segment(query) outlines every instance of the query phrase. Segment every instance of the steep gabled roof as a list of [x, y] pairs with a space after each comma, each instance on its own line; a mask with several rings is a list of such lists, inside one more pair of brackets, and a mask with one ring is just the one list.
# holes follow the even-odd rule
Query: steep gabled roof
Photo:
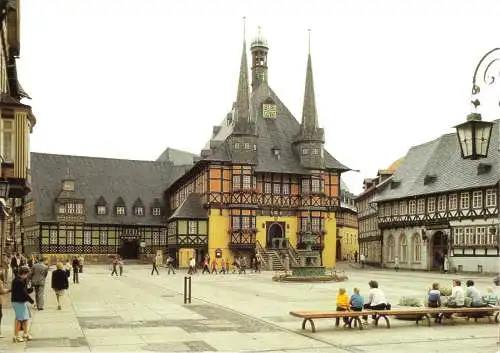
[[187, 197], [175, 211], [169, 219], [169, 220], [180, 219], [208, 219], [208, 211], [203, 206], [202, 201], [202, 197], [200, 194], [192, 193], [187, 196]]
[[[455, 133], [443, 135], [435, 140], [410, 148], [402, 163], [393, 176], [393, 180], [400, 184], [395, 188], [387, 188], [376, 197], [375, 201], [381, 201], [449, 191], [497, 185], [500, 178], [499, 126], [500, 120], [496, 120], [492, 132], [488, 157], [480, 160], [466, 160], [461, 157], [459, 142]], [[478, 173], [479, 165], [491, 165], [490, 169], [483, 173]]]
[[[255, 116], [258, 138], [257, 148], [258, 158], [258, 164], [255, 171], [262, 172], [290, 173], [299, 174], [309, 174], [310, 172], [301, 166], [299, 158], [295, 153], [293, 146], [294, 139], [300, 133], [300, 124], [270, 87], [267, 82], [262, 82], [257, 89], [252, 92], [251, 101], [251, 111]], [[212, 137], [212, 140], [219, 143], [217, 147], [212, 150], [212, 154], [204, 159], [212, 161], [230, 161], [230, 156], [227, 150], [227, 146], [223, 141], [232, 133], [232, 122], [226, 118], [215, 136]], [[259, 114], [261, 105], [269, 98], [277, 104], [277, 117], [274, 119], [268, 119], [264, 118]], [[335, 169], [343, 171], [351, 170], [339, 162], [329, 153], [325, 149], [325, 164], [327, 169]], [[273, 147], [279, 148], [281, 158], [277, 159], [272, 152]]]
[[[28, 199], [35, 199], [36, 222], [52, 222], [56, 220], [54, 212], [54, 201], [61, 191], [61, 182], [64, 178], [69, 167], [75, 180], [75, 189], [85, 200], [87, 223], [106, 224], [124, 223], [129, 224], [162, 224], [162, 217], [152, 216], [149, 208], [153, 205], [157, 205], [159, 200], [163, 200], [163, 191], [176, 179], [184, 173], [185, 167], [172, 165], [172, 163], [74, 156], [39, 153], [31, 153], [32, 192], [28, 195]], [[113, 210], [108, 210], [107, 215], [96, 215], [96, 205], [104, 205], [102, 201], [107, 201], [108, 207], [114, 207], [120, 197], [129, 210], [126, 216], [116, 216]], [[130, 210], [139, 197], [147, 208], [144, 216], [136, 216]]]

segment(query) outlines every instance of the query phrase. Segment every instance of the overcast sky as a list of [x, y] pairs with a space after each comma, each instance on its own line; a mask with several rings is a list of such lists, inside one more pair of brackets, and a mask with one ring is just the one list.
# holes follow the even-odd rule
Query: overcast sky
[[[363, 178], [372, 176], [405, 154], [411, 146], [423, 143], [453, 131], [452, 126], [462, 122], [470, 111], [470, 94], [472, 74], [480, 58], [490, 49], [500, 44], [500, 1], [409, 1], [311, 1], [272, 1], [66, 0], [22, 0], [22, 37], [19, 77], [24, 88], [33, 98], [31, 102], [38, 121], [32, 136], [32, 150], [38, 152], [155, 160], [167, 146], [199, 153], [211, 134], [212, 126], [218, 124], [230, 109], [236, 96], [242, 41], [242, 17], [247, 16], [247, 41], [251, 40], [260, 24], [270, 47], [268, 59], [270, 85], [297, 118], [301, 117], [307, 55], [307, 29], [311, 27], [311, 47], [319, 121], [326, 134], [326, 148], [340, 161], [360, 173], [348, 172], [343, 177], [350, 189], [356, 193], [361, 190]], [[486, 121], [499, 117], [498, 100], [500, 85], [484, 88], [483, 116]]]

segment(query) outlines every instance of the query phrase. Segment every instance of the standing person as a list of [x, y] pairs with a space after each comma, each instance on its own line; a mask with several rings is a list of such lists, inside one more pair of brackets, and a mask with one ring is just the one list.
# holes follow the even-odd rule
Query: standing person
[[[17, 275], [12, 282], [11, 297], [12, 306], [15, 312], [15, 321], [14, 342], [22, 342], [25, 340], [31, 340], [32, 338], [29, 332], [29, 320], [31, 316], [28, 306], [28, 302], [32, 304], [34, 303], [28, 292], [26, 285], [26, 280], [30, 272], [28, 267], [19, 267]], [[22, 337], [20, 334], [21, 330], [25, 333]]]
[[124, 268], [124, 264], [123, 260], [120, 255], [118, 258], [119, 274], [121, 277], [123, 274]]
[[226, 264], [224, 259], [222, 257], [221, 262], [221, 268], [219, 272], [219, 274], [226, 274]]
[[225, 274], [229, 274], [230, 272], [230, 263], [226, 257], [225, 262], [225, 266], [226, 266], [225, 270]]
[[56, 270], [52, 272], [51, 285], [52, 288], [55, 292], [58, 306], [56, 310], [61, 310], [61, 305], [60, 298], [64, 295], [65, 291], [69, 288], [69, 282], [66, 273], [63, 269], [63, 264], [59, 262], [56, 265]]
[[21, 254], [17, 253], [11, 258], [11, 262], [10, 264], [12, 271], [13, 274], [11, 275], [14, 277], [16, 276], [21, 262], [20, 255]]
[[35, 294], [35, 298], [36, 306], [39, 311], [44, 309], [44, 290], [47, 274], [48, 276], [48, 266], [46, 266], [40, 257], [33, 266], [31, 274], [31, 281], [34, 288]]
[[354, 254], [355, 263], [359, 262], [358, 261], [358, 251], [356, 250]]
[[79, 269], [79, 273], [82, 273], [83, 271], [84, 259], [83, 255], [80, 255], [78, 258], [80, 266]]
[[70, 259], [66, 260], [64, 267], [64, 269], [66, 272], [67, 277], [69, 278], [71, 275], [71, 266], [69, 260]]
[[159, 275], [159, 272], [157, 266], [157, 258], [155, 255], [152, 259], [152, 267], [151, 276], [156, 270], [156, 274]]
[[449, 260], [447, 255], [444, 256], [443, 265], [443, 269], [444, 273], [448, 273], [449, 267]]
[[360, 256], [361, 268], [364, 268], [365, 266], [365, 256], [362, 252]]
[[112, 261], [112, 269], [111, 276], [115, 275], [114, 274], [118, 276], [117, 269], [118, 264], [119, 260], [118, 262], [118, 257], [114, 257]]
[[400, 271], [399, 270], [399, 257], [397, 256], [395, 256], [394, 261], [394, 267], [396, 272]]
[[261, 256], [259, 252], [258, 254], [257, 252], [255, 261], [256, 265], [256, 273], [260, 273], [261, 271]]
[[11, 291], [10, 289], [6, 289], [4, 285], [5, 281], [4, 273], [0, 273], [0, 338], [2, 338], [4, 337], [1, 332], [1, 322], [3, 314], [2, 308], [3, 306], [3, 295], [10, 293]]
[[211, 273], [214, 274], [214, 273], [217, 274], [217, 260], [215, 257], [212, 261], [211, 266], [212, 268]]
[[167, 258], [167, 264], [168, 272], [167, 274], [169, 275], [171, 271], [174, 275], [175, 274], [175, 270], [173, 265], [174, 261], [174, 259], [169, 255]]
[[207, 272], [210, 274], [209, 263], [209, 259], [208, 255], [207, 255], [204, 260], [203, 264], [203, 268], [202, 273], [203, 275], [206, 271]]
[[77, 257], [75, 257], [72, 262], [73, 276], [73, 283], [79, 283], [79, 282], [80, 263]]

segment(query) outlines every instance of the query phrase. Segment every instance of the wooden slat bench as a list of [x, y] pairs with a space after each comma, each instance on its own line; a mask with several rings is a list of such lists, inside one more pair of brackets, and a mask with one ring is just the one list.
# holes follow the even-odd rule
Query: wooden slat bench
[[459, 314], [469, 318], [487, 317], [491, 322], [491, 317], [494, 316], [495, 322], [499, 323], [499, 307], [490, 307], [474, 308], [470, 307], [462, 308], [452, 308], [442, 307], [438, 308], [424, 308], [404, 309], [382, 310], [345, 311], [291, 311], [290, 315], [303, 319], [302, 326], [302, 330], [305, 330], [307, 321], [309, 322], [313, 333], [317, 331], [313, 320], [318, 319], [339, 319], [345, 317], [349, 317], [349, 327], [354, 323], [360, 330], [364, 329], [360, 318], [364, 315], [375, 317], [374, 322], [377, 327], [380, 319], [384, 319], [386, 323], [386, 327], [391, 328], [388, 316], [397, 316], [406, 317], [418, 323], [426, 320], [427, 326], [431, 326], [431, 315], [436, 316], [446, 314]]

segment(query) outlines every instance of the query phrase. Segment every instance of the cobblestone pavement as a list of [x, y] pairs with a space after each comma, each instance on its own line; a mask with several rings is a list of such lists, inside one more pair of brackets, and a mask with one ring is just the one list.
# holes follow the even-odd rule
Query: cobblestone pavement
[[[377, 279], [392, 303], [396, 303], [401, 296], [425, 296], [425, 291], [433, 281], [438, 281], [444, 286], [450, 286], [453, 276], [419, 272], [396, 272], [348, 270], [349, 280], [343, 283], [277, 283], [271, 281], [272, 273], [240, 275], [195, 275], [192, 279], [192, 303], [184, 306], [182, 294], [184, 271], [168, 276], [164, 270], [159, 276], [151, 276], [147, 266], [132, 265], [127, 267], [124, 277], [110, 277], [106, 266], [87, 266], [79, 284], [72, 286], [65, 297], [62, 311], [57, 311], [53, 292], [47, 289], [45, 310], [33, 312], [32, 328], [33, 340], [25, 343], [12, 343], [13, 312], [9, 304], [4, 305], [3, 332], [6, 338], [0, 339], [0, 352], [166, 352], [192, 351], [313, 352], [374, 352], [444, 352], [451, 349], [455, 352], [496, 352], [500, 326], [484, 322], [468, 323], [461, 319], [441, 326], [423, 327], [411, 322], [391, 320], [393, 328], [389, 330], [384, 327], [369, 327], [365, 330], [334, 328], [331, 320], [316, 321], [318, 332], [314, 334], [300, 329], [301, 321], [288, 315], [289, 310], [317, 310], [333, 308], [338, 287], [346, 287], [350, 293], [353, 287], [359, 287], [366, 293], [369, 279]], [[491, 277], [473, 277], [482, 293], [493, 284]]]

